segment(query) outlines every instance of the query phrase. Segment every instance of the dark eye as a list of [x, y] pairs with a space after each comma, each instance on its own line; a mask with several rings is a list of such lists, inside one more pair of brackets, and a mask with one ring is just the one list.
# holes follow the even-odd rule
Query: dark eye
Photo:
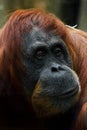
[[46, 53], [46, 51], [44, 50], [38, 50], [37, 52], [36, 50], [35, 57], [40, 60], [41, 60], [45, 57]]
[[55, 56], [59, 57], [60, 56], [64, 53], [62, 52], [61, 48], [57, 47], [55, 47], [53, 53], [54, 51]]

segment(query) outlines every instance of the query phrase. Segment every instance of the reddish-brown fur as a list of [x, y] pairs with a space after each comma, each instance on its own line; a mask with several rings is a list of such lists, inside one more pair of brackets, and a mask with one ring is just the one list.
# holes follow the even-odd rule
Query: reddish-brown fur
[[73, 62], [75, 66], [75, 70], [78, 75], [79, 79], [80, 79], [81, 89], [81, 95], [79, 103], [80, 103], [80, 112], [79, 112], [77, 117], [76, 118], [75, 125], [76, 125], [74, 129], [75, 130], [86, 130], [87, 128], [87, 122], [86, 124], [87, 120], [87, 33], [83, 31], [75, 29], [72, 29], [68, 27], [67, 30], [68, 28], [69, 39], [70, 37], [69, 41], [67, 37], [66, 39], [66, 43], [68, 43], [68, 46], [72, 46], [72, 50], [74, 51], [75, 55], [74, 57], [76, 57], [72, 60], [75, 62]]
[[[24, 73], [23, 64], [22, 66], [21, 57], [21, 46], [22, 36], [27, 33], [32, 29], [32, 26], [38, 26], [43, 29], [47, 32], [51, 31], [56, 34], [60, 35], [60, 36], [65, 42], [70, 52], [73, 62], [74, 69], [78, 76], [79, 77], [82, 91], [81, 90], [81, 95], [78, 108], [78, 112], [77, 112], [75, 120], [73, 121], [73, 125], [72, 130], [87, 130], [87, 35], [85, 32], [66, 26], [58, 19], [53, 15], [51, 14], [47, 14], [43, 11], [37, 9], [33, 9], [31, 10], [19, 10], [13, 13], [9, 20], [8, 21], [2, 29], [0, 33], [0, 92], [1, 96], [6, 95], [6, 96], [11, 95], [15, 92], [14, 91], [16, 92], [16, 97], [22, 93], [23, 98], [26, 98], [26, 96], [24, 92], [23, 93], [22, 85], [21, 83], [18, 75], [21, 74], [23, 75]], [[13, 104], [15, 103], [11, 102], [13, 106]], [[37, 22], [40, 21], [40, 24]], [[18, 105], [17, 103], [14, 104]], [[17, 98], [16, 102], [18, 100]], [[33, 23], [34, 25], [31, 24]], [[72, 129], [67, 129], [70, 130]], [[12, 90], [12, 94], [11, 92]]]

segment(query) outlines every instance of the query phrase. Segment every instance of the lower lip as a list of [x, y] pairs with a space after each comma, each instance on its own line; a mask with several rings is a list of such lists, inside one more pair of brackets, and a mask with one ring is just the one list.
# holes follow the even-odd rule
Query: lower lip
[[76, 88], [76, 89], [72, 91], [68, 91], [64, 93], [59, 95], [59, 98], [68, 98], [74, 96], [78, 93], [78, 88]]

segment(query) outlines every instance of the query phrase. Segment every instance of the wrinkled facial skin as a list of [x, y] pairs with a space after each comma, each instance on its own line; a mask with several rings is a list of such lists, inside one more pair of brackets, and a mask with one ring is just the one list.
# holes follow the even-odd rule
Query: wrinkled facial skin
[[72, 69], [72, 63], [71, 58], [63, 40], [59, 37], [50, 33], [48, 33], [48, 34], [38, 28], [33, 28], [32, 30], [28, 35], [23, 37], [22, 48], [22, 57], [24, 68], [26, 73], [23, 78], [22, 76], [21, 78], [24, 89], [27, 95], [31, 98], [31, 102], [34, 110], [36, 112], [37, 116], [42, 118], [44, 117], [48, 117], [53, 116], [57, 114], [66, 112], [67, 111], [73, 106], [76, 104], [79, 98], [80, 92], [80, 87], [78, 78], [74, 71]]

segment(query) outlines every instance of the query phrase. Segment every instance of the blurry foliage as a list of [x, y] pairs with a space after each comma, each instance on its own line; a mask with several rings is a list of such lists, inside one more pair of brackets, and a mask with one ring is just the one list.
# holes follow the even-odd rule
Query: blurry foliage
[[[84, 28], [86, 30], [87, 26], [86, 28], [87, 22], [86, 18], [87, 14], [86, 16], [87, 8], [87, 1], [85, 0], [0, 0], [0, 27], [2, 27], [7, 20], [9, 16], [10, 16], [12, 12], [18, 9], [23, 9], [36, 8], [34, 7], [38, 8], [42, 8], [50, 12], [55, 14], [57, 16], [67, 24], [72, 25], [78, 24], [78, 22], [80, 23], [80, 27]], [[78, 5], [80, 5], [81, 3], [82, 8], [80, 9]], [[80, 3], [78, 2], [83, 1]], [[75, 20], [76, 18], [76, 22]]]
[[60, 13], [59, 12], [59, 0], [0, 0], [0, 19], [1, 17], [0, 23], [0, 27], [3, 25], [10, 15], [10, 13], [16, 10], [17, 9], [23, 9], [36, 8], [34, 7], [38, 8], [42, 8], [51, 12], [57, 15], [58, 17]]

